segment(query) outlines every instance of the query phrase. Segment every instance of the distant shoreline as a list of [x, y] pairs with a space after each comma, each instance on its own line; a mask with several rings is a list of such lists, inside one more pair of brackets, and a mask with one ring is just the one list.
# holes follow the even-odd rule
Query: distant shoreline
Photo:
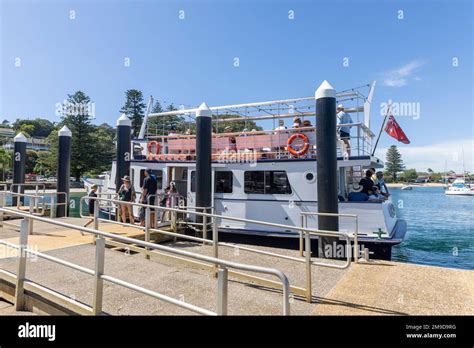
[[[410, 183], [408, 184], [413, 186], [430, 187], [442, 187], [446, 184], [442, 183], [420, 183], [422, 184], [414, 183]], [[403, 186], [408, 185], [407, 183], [386, 183], [387, 187], [392, 188], [400, 188]]]

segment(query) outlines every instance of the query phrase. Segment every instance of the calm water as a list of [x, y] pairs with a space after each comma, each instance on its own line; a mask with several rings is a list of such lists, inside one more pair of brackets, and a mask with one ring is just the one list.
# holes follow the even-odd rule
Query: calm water
[[454, 268], [474, 269], [474, 196], [446, 196], [442, 187], [415, 187], [411, 191], [396, 189], [391, 190], [393, 203], [398, 207], [398, 214], [407, 221], [408, 227], [404, 242], [393, 248], [393, 260], [413, 263], [435, 265]]

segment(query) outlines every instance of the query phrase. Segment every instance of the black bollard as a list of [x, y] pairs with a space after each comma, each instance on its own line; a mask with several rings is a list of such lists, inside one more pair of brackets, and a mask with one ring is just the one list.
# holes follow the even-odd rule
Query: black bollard
[[[325, 80], [320, 86], [315, 93], [316, 103], [316, 129], [317, 161], [317, 179], [318, 213], [338, 213], [338, 195], [337, 172], [336, 125], [336, 90]], [[339, 227], [339, 221], [337, 216], [318, 216], [318, 229], [323, 230], [338, 231]], [[333, 242], [337, 241], [337, 238], [331, 237], [321, 237], [319, 245], [319, 257], [325, 257], [323, 253], [327, 252], [325, 248], [328, 244], [333, 248]], [[330, 249], [331, 255], [335, 255], [335, 250]]]
[[116, 189], [117, 193], [121, 185], [121, 178], [127, 175], [128, 177], [130, 174], [131, 146], [131, 120], [123, 113], [116, 123], [117, 127], [117, 136], [116, 159], [116, 176], [115, 181]]
[[57, 180], [57, 200], [56, 217], [63, 217], [68, 216], [69, 204], [64, 204], [69, 202], [70, 192], [70, 170], [71, 148], [71, 140], [72, 134], [67, 126], [63, 126], [58, 132], [59, 140], [58, 157]]
[[[196, 113], [196, 207], [208, 208], [212, 206], [212, 180], [211, 175], [212, 171], [211, 164], [212, 138], [212, 113], [208, 106], [204, 103], [202, 103]], [[198, 217], [196, 222], [202, 223], [202, 217]], [[210, 209], [206, 209], [204, 212], [210, 213]]]
[[[13, 184], [24, 184], [25, 182], [26, 151], [27, 142], [27, 138], [20, 132], [14, 139], [14, 144], [13, 163], [14, 161], [13, 170]], [[14, 185], [12, 192], [24, 193], [24, 186], [18, 185], [20, 186]], [[13, 196], [12, 201], [12, 205], [16, 207], [18, 196]], [[20, 202], [24, 203], [24, 197], [20, 197]]]

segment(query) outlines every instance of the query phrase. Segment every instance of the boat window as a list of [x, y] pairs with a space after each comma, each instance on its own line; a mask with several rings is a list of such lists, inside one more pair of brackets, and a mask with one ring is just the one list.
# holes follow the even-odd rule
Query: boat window
[[145, 157], [146, 156], [142, 155], [143, 147], [138, 143], [134, 142], [132, 147], [133, 151], [133, 158], [136, 159], [145, 159]]
[[269, 194], [291, 194], [292, 192], [290, 184], [287, 175], [285, 171], [247, 171], [244, 175], [244, 179], [245, 183], [244, 192], [246, 193]]
[[231, 171], [216, 171], [215, 174], [215, 193], [232, 193], [233, 191], [233, 175]]
[[[163, 179], [163, 171], [161, 170], [153, 170], [150, 172], [156, 176], [157, 180], [157, 188], [158, 190], [162, 189]], [[141, 170], [140, 171], [140, 189], [143, 185], [143, 182], [145, 177], [144, 172], [146, 171], [143, 169]]]

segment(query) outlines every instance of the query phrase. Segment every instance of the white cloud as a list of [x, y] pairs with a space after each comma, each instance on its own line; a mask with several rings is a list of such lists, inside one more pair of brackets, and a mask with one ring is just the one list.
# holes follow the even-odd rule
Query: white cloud
[[418, 60], [414, 60], [397, 69], [388, 71], [382, 74], [383, 78], [383, 85], [393, 87], [401, 87], [407, 85], [409, 81], [414, 80], [418, 81], [422, 79], [417, 76], [412, 75], [417, 72], [424, 64], [424, 62]]
[[[402, 156], [402, 158], [407, 168], [415, 168], [419, 171], [426, 171], [429, 167], [435, 171], [445, 172], [445, 161], [447, 170], [453, 170], [458, 173], [462, 173], [463, 167], [463, 156], [462, 152], [464, 151], [464, 166], [466, 171], [474, 172], [474, 139], [461, 139], [459, 140], [447, 141], [429, 145], [419, 146], [405, 145], [401, 147], [397, 146]], [[379, 148], [376, 152], [376, 156], [385, 161], [387, 148]]]

